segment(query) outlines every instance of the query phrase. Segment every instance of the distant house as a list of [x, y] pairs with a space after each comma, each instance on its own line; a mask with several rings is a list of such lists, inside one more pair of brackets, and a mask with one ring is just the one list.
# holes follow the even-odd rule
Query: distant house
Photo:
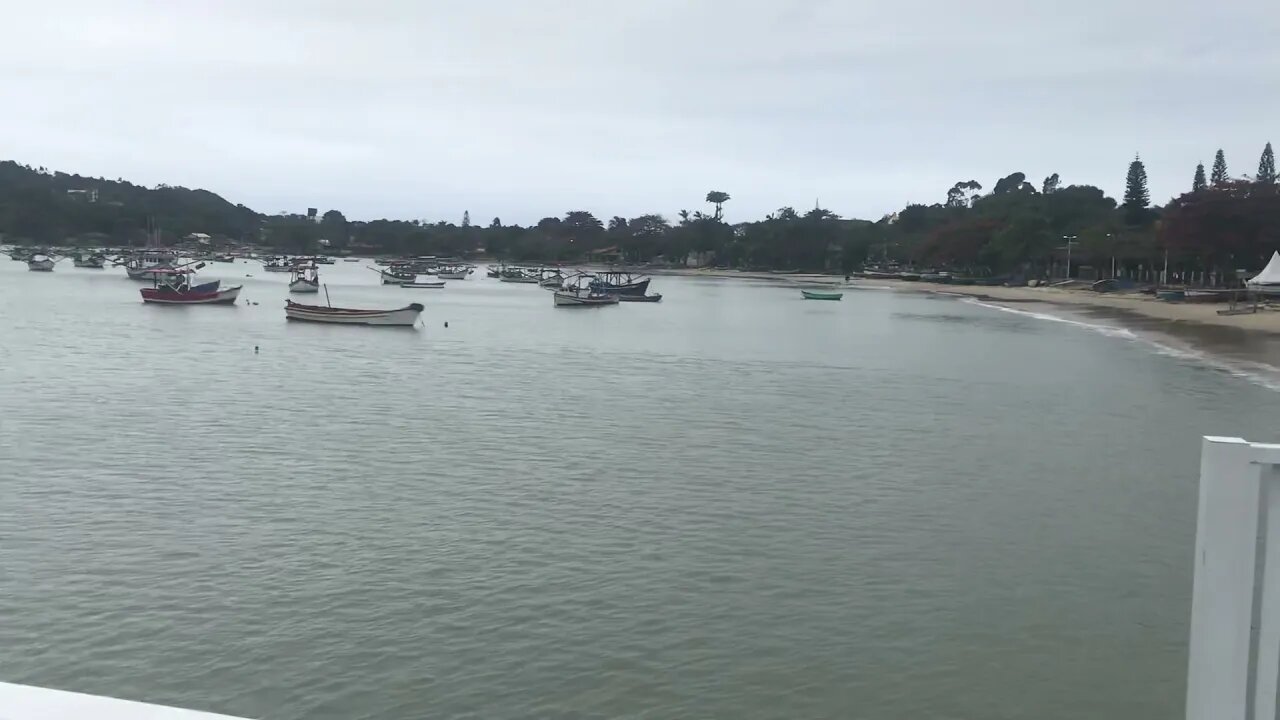
[[207, 245], [210, 244], [212, 239], [210, 235], [203, 233], [191, 233], [182, 238], [188, 242], [192, 242], [203, 245]]
[[67, 194], [73, 198], [81, 199], [90, 203], [96, 203], [98, 199], [98, 189], [67, 189]]

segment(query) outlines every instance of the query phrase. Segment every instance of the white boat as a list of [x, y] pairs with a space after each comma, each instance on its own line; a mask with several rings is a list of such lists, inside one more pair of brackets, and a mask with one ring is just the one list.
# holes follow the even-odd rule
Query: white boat
[[263, 263], [263, 270], [267, 272], [294, 272], [295, 263], [287, 257], [276, 257], [274, 258], [267, 258]]
[[447, 284], [443, 281], [426, 281], [416, 282], [403, 282], [399, 285], [404, 288], [417, 289], [443, 289]]
[[521, 275], [503, 275], [500, 279], [501, 282], [524, 284], [536, 284], [540, 283], [540, 279], [537, 277], [533, 277]]
[[584, 288], [574, 288], [576, 289], [559, 290], [554, 293], [553, 299], [555, 307], [596, 307], [608, 305], [615, 305], [619, 303], [618, 296], [609, 294], [595, 292]]
[[176, 254], [168, 251], [148, 250], [131, 257], [125, 264], [126, 274], [131, 279], [153, 281], [166, 274], [174, 265], [178, 258]]
[[416, 274], [410, 273], [403, 273], [390, 270], [380, 270], [381, 283], [385, 285], [401, 285], [407, 282], [411, 283], [416, 281]]
[[318, 273], [318, 269], [314, 267], [298, 267], [293, 269], [289, 286], [289, 292], [294, 293], [318, 293], [320, 284]]
[[53, 271], [57, 261], [53, 258], [47, 255], [41, 254], [35, 254], [27, 260], [28, 267], [30, 271], [47, 272]]
[[287, 319], [293, 320], [335, 324], [380, 326], [414, 326], [424, 308], [420, 303], [414, 303], [398, 309], [388, 310], [368, 310], [306, 305], [287, 300], [285, 308]]
[[474, 270], [471, 266], [461, 265], [446, 265], [440, 267], [437, 273], [438, 278], [448, 280], [465, 280]]

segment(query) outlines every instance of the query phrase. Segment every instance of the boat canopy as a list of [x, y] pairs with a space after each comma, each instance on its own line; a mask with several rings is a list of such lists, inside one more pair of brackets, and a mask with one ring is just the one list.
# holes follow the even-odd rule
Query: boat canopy
[[1265, 268], [1257, 275], [1247, 281], [1247, 285], [1251, 286], [1274, 285], [1280, 285], [1280, 251], [1273, 252], [1273, 256]]

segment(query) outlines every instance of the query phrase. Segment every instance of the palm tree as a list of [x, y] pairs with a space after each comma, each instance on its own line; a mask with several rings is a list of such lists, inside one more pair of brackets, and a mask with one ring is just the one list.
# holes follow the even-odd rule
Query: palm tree
[[707, 193], [705, 200], [706, 202], [714, 204], [715, 208], [714, 218], [719, 221], [722, 217], [722, 205], [731, 199], [729, 194], [722, 191], [716, 191], [714, 190]]

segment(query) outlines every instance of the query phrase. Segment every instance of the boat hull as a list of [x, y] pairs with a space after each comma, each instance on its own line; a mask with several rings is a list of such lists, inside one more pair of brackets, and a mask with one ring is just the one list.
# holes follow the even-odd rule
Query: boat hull
[[289, 292], [294, 293], [318, 293], [319, 289], [319, 282], [310, 282], [306, 280], [297, 280], [290, 283], [289, 288]]
[[354, 325], [411, 327], [415, 325], [424, 307], [420, 304], [413, 303], [405, 307], [393, 310], [364, 310], [307, 305], [286, 301], [286, 317], [290, 320], [331, 324]]
[[834, 301], [838, 301], [842, 299], [844, 293], [803, 291], [802, 292], [804, 299], [811, 300]]
[[500, 282], [504, 282], [520, 284], [537, 284], [541, 282], [538, 278], [526, 277], [507, 277], [505, 276], [500, 278]]
[[638, 296], [634, 295], [619, 295], [618, 298], [621, 302], [634, 303], [642, 303], [644, 302], [653, 303], [659, 302], [663, 299], [661, 294], [660, 294]]
[[451, 280], [463, 280], [467, 279], [470, 273], [468, 272], [440, 272], [436, 274], [440, 279]]
[[[234, 286], [229, 288], [207, 292], [194, 292], [178, 293], [168, 289], [145, 288], [140, 290], [144, 303], [178, 305], [225, 304], [235, 304], [242, 286]], [[192, 290], [200, 290], [199, 286]]]
[[614, 295], [599, 296], [595, 295], [582, 295], [570, 292], [556, 292], [553, 299], [555, 307], [600, 307], [608, 305], [615, 305], [619, 303], [618, 296]]
[[99, 261], [73, 261], [73, 266], [77, 268], [92, 269], [104, 269], [104, 264]]
[[429, 282], [406, 282], [400, 283], [400, 287], [411, 289], [443, 289], [446, 285], [444, 281], [436, 282], [427, 281]]
[[643, 296], [647, 294], [647, 290], [652, 278], [645, 278], [644, 280], [623, 284], [612, 284], [600, 282], [593, 283], [592, 288], [596, 291], [613, 295], [634, 295]]
[[43, 272], [53, 272], [55, 265], [55, 261], [48, 259], [39, 260], [33, 259], [27, 261], [28, 267], [30, 271]]

